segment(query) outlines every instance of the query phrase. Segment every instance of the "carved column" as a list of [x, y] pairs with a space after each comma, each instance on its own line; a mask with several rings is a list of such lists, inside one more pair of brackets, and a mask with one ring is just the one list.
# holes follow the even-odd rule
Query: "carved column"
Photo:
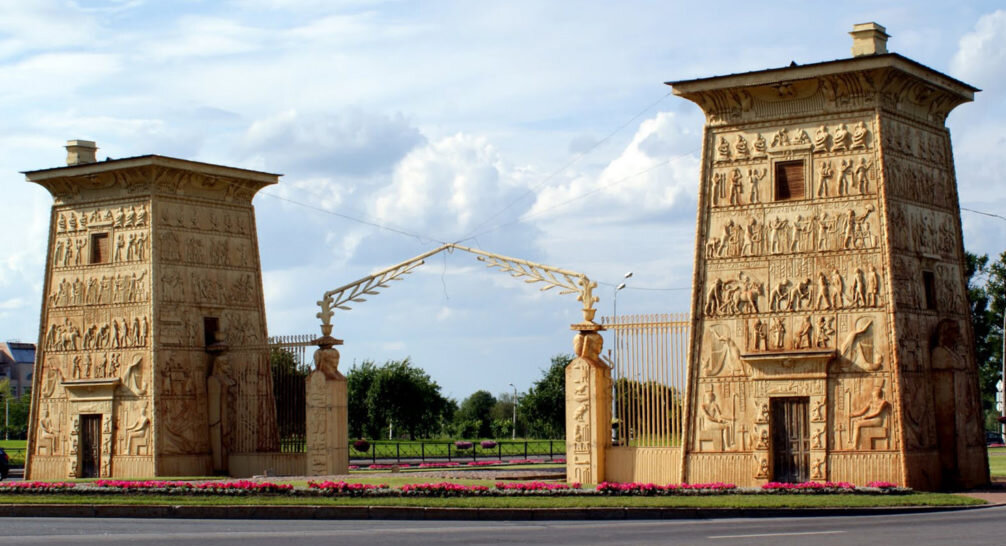
[[599, 332], [604, 328], [591, 322], [585, 322], [571, 327], [578, 332], [574, 337], [574, 351], [577, 356], [565, 369], [566, 442], [567, 448], [567, 478], [568, 482], [597, 483], [605, 480], [605, 450], [610, 446], [611, 428], [611, 381], [610, 368], [599, 359], [603, 342]]
[[324, 325], [323, 330], [324, 336], [317, 341], [319, 348], [314, 354], [315, 370], [307, 377], [306, 396], [306, 416], [307, 474], [312, 476], [342, 474], [348, 473], [349, 454], [348, 449], [348, 405], [347, 380], [338, 370], [340, 354], [333, 346], [343, 342], [331, 337], [331, 325]]

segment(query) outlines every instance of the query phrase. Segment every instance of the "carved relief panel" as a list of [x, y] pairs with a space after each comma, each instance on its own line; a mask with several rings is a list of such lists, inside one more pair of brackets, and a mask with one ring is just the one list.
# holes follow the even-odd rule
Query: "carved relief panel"
[[899, 449], [899, 437], [896, 419], [899, 412], [895, 411], [897, 404], [890, 375], [870, 374], [872, 375], [848, 375], [837, 377], [829, 381], [829, 397], [832, 401], [833, 415], [829, 426], [833, 432], [831, 451], [887, 451]]

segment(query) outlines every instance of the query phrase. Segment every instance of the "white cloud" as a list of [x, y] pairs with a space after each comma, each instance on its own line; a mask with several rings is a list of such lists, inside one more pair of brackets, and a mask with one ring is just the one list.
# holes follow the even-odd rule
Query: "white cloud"
[[495, 148], [483, 138], [464, 134], [458, 134], [413, 150], [396, 167], [392, 183], [375, 194], [373, 213], [380, 220], [407, 226], [416, 231], [444, 240], [453, 240], [461, 237], [487, 217], [521, 195], [521, 189], [508, 174], [508, 170]]
[[[1006, 11], [998, 10], [980, 18], [972, 31], [961, 37], [957, 51], [953, 58], [952, 65], [954, 73], [965, 80], [981, 81], [996, 80], [1000, 82], [1006, 77], [1006, 49], [1002, 46], [1006, 38]], [[988, 85], [982, 82], [979, 86]]]

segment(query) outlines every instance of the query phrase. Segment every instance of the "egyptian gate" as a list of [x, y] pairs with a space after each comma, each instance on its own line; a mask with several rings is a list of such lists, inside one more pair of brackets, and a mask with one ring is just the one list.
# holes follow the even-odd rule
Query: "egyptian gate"
[[721, 481], [752, 485], [773, 481], [831, 480], [853, 482], [888, 481], [920, 489], [979, 485], [988, 478], [966, 287], [958, 196], [946, 117], [954, 107], [972, 100], [977, 89], [887, 50], [885, 28], [871, 23], [854, 27], [853, 58], [801, 66], [671, 83], [674, 93], [699, 105], [706, 114], [692, 307], [693, 324], [689, 365], [682, 475], [687, 483]]
[[278, 443], [268, 356], [260, 264], [252, 198], [259, 189], [277, 182], [278, 175], [151, 155], [96, 162], [94, 142], [69, 141], [67, 166], [24, 173], [29, 181], [42, 185], [53, 195], [36, 371], [33, 380], [27, 479], [103, 476], [205, 475], [230, 470], [227, 463], [236, 455], [277, 451]]

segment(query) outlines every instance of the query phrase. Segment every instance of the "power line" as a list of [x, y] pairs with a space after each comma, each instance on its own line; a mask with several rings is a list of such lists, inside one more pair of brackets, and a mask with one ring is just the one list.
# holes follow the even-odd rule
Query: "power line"
[[970, 212], [986, 216], [997, 218], [1006, 221], [1006, 217], [998, 214], [985, 212], [964, 207], [960, 207], [961, 210]]

